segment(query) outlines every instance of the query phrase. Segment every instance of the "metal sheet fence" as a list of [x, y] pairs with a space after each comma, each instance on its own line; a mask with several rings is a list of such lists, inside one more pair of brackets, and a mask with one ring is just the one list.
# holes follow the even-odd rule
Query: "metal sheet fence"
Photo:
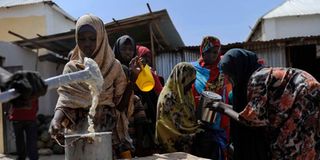
[[[198, 51], [190, 50], [181, 50], [177, 51], [173, 51], [161, 52], [156, 55], [155, 60], [156, 68], [158, 75], [164, 77], [165, 81], [166, 81], [170, 74], [172, 69], [177, 63], [182, 62], [190, 62], [195, 61], [199, 58], [199, 54]], [[252, 47], [246, 49], [256, 52], [259, 58], [263, 58], [267, 66], [278, 67], [285, 67], [286, 65], [286, 55], [285, 46], [281, 46], [273, 45], [272, 46], [264, 47]]]
[[162, 76], [165, 80], [166, 81], [169, 76], [171, 72], [171, 71], [176, 64], [180, 62], [191, 62], [197, 60], [199, 56], [198, 53], [190, 51], [183, 51], [177, 52], [179, 51], [174, 51], [172, 52], [164, 52], [156, 55], [156, 59], [155, 63], [157, 72], [158, 75]]
[[275, 47], [263, 48], [264, 49], [251, 50], [256, 53], [257, 53], [258, 57], [264, 59], [267, 66], [276, 67], [286, 67], [286, 60], [285, 47], [279, 47], [273, 46]]

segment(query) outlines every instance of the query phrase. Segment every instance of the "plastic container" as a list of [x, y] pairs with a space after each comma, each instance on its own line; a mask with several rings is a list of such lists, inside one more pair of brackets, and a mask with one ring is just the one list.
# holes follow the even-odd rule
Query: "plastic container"
[[139, 74], [136, 80], [136, 82], [135, 82], [139, 89], [144, 92], [148, 92], [152, 90], [154, 88], [155, 82], [153, 76], [151, 72], [151, 70], [150, 66], [146, 65], [145, 66]]

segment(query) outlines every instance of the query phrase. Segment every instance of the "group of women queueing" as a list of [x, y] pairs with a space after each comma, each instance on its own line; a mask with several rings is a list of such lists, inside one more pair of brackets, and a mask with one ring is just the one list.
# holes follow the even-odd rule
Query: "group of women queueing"
[[[317, 159], [318, 139], [320, 123], [319, 111], [320, 103], [320, 86], [316, 79], [306, 72], [295, 68], [281, 68], [267, 67], [259, 63], [257, 55], [250, 51], [242, 49], [231, 49], [221, 56], [221, 45], [219, 39], [211, 36], [205, 37], [201, 43], [199, 58], [196, 62], [181, 62], [175, 66], [166, 82], [151, 68], [152, 75], [155, 82], [153, 89], [148, 92], [144, 92], [134, 83], [145, 65], [152, 66], [154, 60], [150, 50], [143, 46], [137, 45], [132, 37], [125, 35], [117, 39], [112, 50], [109, 45], [107, 33], [101, 19], [93, 15], [88, 14], [79, 18], [76, 24], [76, 45], [70, 54], [70, 61], [65, 65], [63, 74], [82, 70], [85, 56], [91, 58], [98, 64], [104, 79], [104, 83], [99, 98], [97, 113], [94, 118], [95, 132], [112, 131], [112, 145], [114, 158], [128, 158], [146, 156], [154, 153], [185, 152], [201, 157], [220, 160], [225, 159], [255, 160], [266, 159]], [[55, 137], [65, 128], [68, 133], [86, 133], [87, 117], [91, 100], [89, 86], [85, 83], [77, 83], [60, 87], [58, 91], [59, 97], [49, 131]], [[229, 119], [227, 115], [215, 110], [214, 117], [209, 121], [202, 121], [198, 114], [200, 106], [199, 100], [203, 91], [212, 91], [222, 96], [222, 103], [232, 104], [232, 109], [240, 115], [238, 120]], [[233, 153], [228, 151], [233, 147]]]

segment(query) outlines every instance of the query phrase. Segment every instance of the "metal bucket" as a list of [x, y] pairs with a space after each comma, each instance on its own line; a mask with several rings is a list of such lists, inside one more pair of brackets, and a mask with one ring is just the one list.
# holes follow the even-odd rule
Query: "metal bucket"
[[[86, 160], [90, 159], [99, 160], [111, 160], [113, 159], [112, 152], [112, 132], [95, 132], [97, 133], [87, 134], [79, 134], [65, 135], [65, 144], [69, 144], [71, 145], [66, 145], [65, 150], [65, 159], [68, 160]], [[92, 139], [91, 140], [92, 135], [94, 135]]]
[[220, 95], [210, 91], [203, 91], [201, 94], [197, 110], [197, 115], [198, 119], [199, 119], [204, 122], [213, 123], [215, 122], [216, 118], [217, 115], [215, 111], [210, 110], [209, 106], [213, 104], [213, 102], [221, 101], [222, 99], [222, 97]]

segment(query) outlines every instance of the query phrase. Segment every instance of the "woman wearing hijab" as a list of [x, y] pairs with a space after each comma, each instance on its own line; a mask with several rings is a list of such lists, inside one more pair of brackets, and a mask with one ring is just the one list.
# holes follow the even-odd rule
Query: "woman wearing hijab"
[[221, 56], [221, 51], [220, 53], [221, 45], [220, 41], [218, 38], [211, 36], [206, 36], [208, 37], [204, 37], [200, 47], [200, 58], [196, 61], [191, 63], [196, 69], [197, 72], [195, 84], [193, 86], [193, 92], [195, 96], [195, 98], [196, 106], [199, 101], [200, 95], [203, 91], [207, 90], [212, 91], [221, 95], [222, 95], [225, 84], [223, 76], [219, 71], [218, 64], [220, 62]]
[[[128, 74], [132, 77], [130, 77], [132, 81], [136, 81], [135, 80], [139, 73], [133, 66], [130, 66], [130, 62], [132, 63], [136, 60], [140, 61], [144, 65], [148, 64], [151, 68], [152, 66], [152, 60], [153, 62], [151, 51], [146, 47], [140, 45], [136, 45], [134, 39], [127, 35], [124, 35], [117, 39], [117, 40], [114, 46], [113, 50], [115, 54], [116, 59], [118, 59], [121, 63], [122, 64], [128, 67], [129, 67], [131, 73]], [[161, 91], [162, 87], [159, 78], [156, 74], [154, 69], [152, 69], [152, 74], [154, 78], [155, 82], [155, 86], [153, 90], [154, 91], [159, 95]]]
[[[194, 96], [196, 107], [197, 109], [198, 105], [200, 96], [203, 91], [211, 91], [216, 93], [222, 96], [225, 102], [228, 102], [228, 95], [231, 88], [220, 72], [218, 66], [219, 61], [220, 63], [221, 51], [220, 53], [221, 45], [220, 40], [217, 38], [212, 36], [204, 37], [200, 47], [200, 57], [197, 61], [190, 63], [195, 67], [196, 71], [196, 79], [192, 89]], [[229, 121], [227, 117], [219, 113], [215, 113], [215, 117], [209, 123], [205, 123], [204, 127], [211, 129], [206, 132], [201, 133], [196, 137], [200, 139], [197, 140], [198, 143], [195, 149], [195, 154], [199, 156], [217, 159], [219, 157], [223, 160], [223, 153], [227, 146], [227, 136], [226, 131], [229, 132]], [[203, 146], [207, 144], [209, 146]]]
[[[148, 51], [149, 51], [151, 55], [151, 51], [144, 47], [136, 47], [135, 41], [128, 35], [125, 35], [119, 38], [118, 38], [115, 44], [113, 49], [115, 56], [121, 63], [129, 68], [129, 77], [130, 81], [128, 87], [134, 90], [134, 94], [139, 97], [144, 107], [144, 110], [147, 120], [146, 124], [142, 127], [143, 131], [143, 137], [142, 135], [143, 140], [137, 141], [136, 146], [136, 156], [144, 156], [151, 155], [154, 151], [155, 144], [154, 141], [155, 126], [156, 116], [156, 105], [158, 98], [158, 96], [162, 88], [162, 86], [156, 75], [155, 75], [153, 71], [153, 76], [155, 80], [155, 86], [152, 90], [148, 92], [144, 92], [139, 89], [134, 83], [137, 77], [140, 72], [140, 66], [146, 64], [142, 57], [138, 56], [141, 55], [149, 54]], [[138, 133], [141, 127], [134, 127]], [[141, 107], [137, 107], [134, 109], [138, 109]], [[127, 89], [126, 92], [130, 92]], [[149, 60], [152, 61], [152, 59]]]
[[[64, 74], [77, 71], [84, 69], [83, 65], [85, 56], [94, 60], [98, 65], [103, 76], [104, 80], [103, 88], [99, 96], [99, 100], [94, 119], [95, 131], [97, 132], [112, 131], [113, 133], [112, 137], [113, 147], [117, 156], [129, 150], [131, 146], [131, 140], [128, 134], [128, 121], [125, 113], [118, 110], [117, 106], [125, 89], [127, 83], [126, 78], [119, 61], [114, 58], [114, 55], [109, 45], [106, 31], [102, 20], [95, 16], [87, 14], [79, 18], [76, 24], [76, 45], [72, 52], [70, 61], [65, 65], [63, 73]], [[58, 134], [62, 127], [70, 129], [72, 133], [85, 133], [88, 126], [87, 116], [92, 100], [89, 87], [86, 83], [75, 83], [58, 88], [58, 92], [59, 96], [54, 116], [51, 122], [50, 130], [49, 132], [54, 136]], [[122, 158], [130, 158], [130, 154], [128, 157], [117, 157]]]
[[123, 65], [122, 66], [124, 71], [127, 77], [127, 80], [128, 84], [125, 91], [123, 95], [123, 97], [128, 97], [126, 98], [122, 98], [122, 99], [119, 104], [119, 106], [122, 110], [126, 111], [128, 119], [129, 119], [129, 127], [128, 125], [129, 130], [129, 134], [133, 141], [134, 149], [132, 154], [139, 157], [143, 156], [144, 149], [143, 148], [143, 143], [145, 134], [144, 127], [147, 123], [147, 118], [145, 113], [145, 109], [141, 102], [140, 98], [136, 95], [134, 95], [133, 85], [129, 78], [129, 70], [127, 66]]
[[136, 44], [134, 40], [130, 36], [126, 35], [124, 35], [117, 39], [117, 40], [114, 45], [113, 49], [114, 55], [115, 53], [115, 58], [117, 59], [123, 64], [128, 67], [131, 60], [137, 55], [136, 50]]
[[229, 78], [233, 85], [233, 109], [239, 113], [239, 119], [241, 123], [233, 122], [231, 128], [231, 132], [234, 145], [234, 159], [248, 160], [273, 159], [304, 159], [311, 160], [318, 159], [319, 153], [316, 153], [316, 142], [319, 138], [319, 130], [320, 84], [311, 75], [304, 71], [293, 68], [284, 68], [262, 67], [257, 61], [258, 59], [255, 53], [242, 49], [230, 49], [224, 56], [220, 63], [224, 74]]
[[160, 94], [157, 107], [158, 107], [157, 119], [156, 128], [156, 138], [163, 152], [184, 152], [191, 153], [192, 150], [191, 145], [192, 147], [193, 138], [196, 133], [200, 131], [195, 114], [194, 107], [194, 102], [191, 87], [194, 82], [196, 77], [196, 73], [194, 67], [190, 63], [182, 62], [174, 67], [163, 89]]

